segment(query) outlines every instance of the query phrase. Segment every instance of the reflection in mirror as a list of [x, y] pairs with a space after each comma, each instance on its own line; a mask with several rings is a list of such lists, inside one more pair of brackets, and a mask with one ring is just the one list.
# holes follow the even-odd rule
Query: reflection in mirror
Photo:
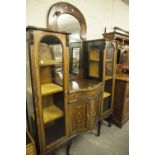
[[69, 80], [74, 80], [78, 78], [79, 77], [78, 75], [80, 72], [80, 60], [82, 44], [82, 41], [80, 37], [80, 31], [81, 29], [79, 21], [73, 16], [69, 14], [63, 14], [59, 16], [57, 22], [58, 27], [58, 31], [63, 32], [65, 32], [70, 33], [69, 38], [70, 60], [69, 65], [70, 76]]
[[73, 62], [72, 67], [72, 72], [74, 73], [78, 73], [79, 71], [79, 66], [80, 52], [80, 48], [73, 48], [72, 53], [73, 53], [72, 60], [72, 64]]
[[69, 42], [77, 42], [81, 41], [80, 34], [80, 24], [78, 20], [73, 16], [69, 14], [61, 14], [63, 15], [59, 16], [57, 21], [58, 27], [58, 31], [61, 31], [71, 33], [69, 36]]

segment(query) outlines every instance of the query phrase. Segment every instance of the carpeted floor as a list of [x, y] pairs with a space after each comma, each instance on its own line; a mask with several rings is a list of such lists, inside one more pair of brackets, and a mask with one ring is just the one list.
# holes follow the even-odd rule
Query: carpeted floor
[[[110, 128], [107, 126], [107, 122], [103, 122], [102, 126], [101, 133], [100, 137], [97, 137], [96, 134], [96, 128], [95, 128], [87, 133], [83, 134], [78, 136], [73, 140], [70, 152], [71, 155], [128, 155], [129, 153], [129, 122], [126, 122], [122, 128], [118, 128], [118, 127], [114, 125]], [[58, 155], [66, 155], [66, 146], [63, 146], [59, 148], [55, 154]]]

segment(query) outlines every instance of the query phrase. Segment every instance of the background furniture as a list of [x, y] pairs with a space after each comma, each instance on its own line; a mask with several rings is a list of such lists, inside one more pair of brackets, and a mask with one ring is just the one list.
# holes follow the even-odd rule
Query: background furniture
[[106, 33], [105, 32], [104, 37], [110, 40], [114, 40], [116, 43], [117, 58], [116, 67], [116, 74], [115, 78], [116, 80], [114, 98], [114, 102], [113, 123], [119, 126], [120, 128], [129, 118], [129, 32], [117, 27], [114, 27], [114, 31], [112, 32]]
[[123, 75], [117, 74], [116, 77], [115, 91], [114, 104], [113, 122], [113, 123], [120, 127], [122, 127], [122, 126], [129, 118], [129, 79], [128, 75], [124, 75], [123, 73]]

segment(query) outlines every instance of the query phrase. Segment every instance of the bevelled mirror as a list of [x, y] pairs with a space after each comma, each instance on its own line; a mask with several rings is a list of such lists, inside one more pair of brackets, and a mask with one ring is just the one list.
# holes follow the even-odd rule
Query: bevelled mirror
[[81, 29], [79, 21], [73, 16], [69, 14], [63, 14], [59, 16], [57, 20], [58, 31], [71, 33], [69, 35], [69, 44], [70, 56], [69, 71], [70, 73], [69, 80], [73, 80], [77, 79], [80, 71], [80, 56], [82, 44], [82, 40], [80, 36], [80, 29]]
[[84, 17], [80, 11], [75, 7], [72, 5], [68, 3], [62, 2], [54, 4], [49, 10], [48, 15], [48, 21], [47, 25], [48, 29], [53, 30], [55, 30], [61, 32], [66, 32], [70, 34], [68, 35], [69, 47], [70, 54], [69, 61], [69, 79], [70, 81], [75, 80], [83, 76], [82, 73], [83, 73], [82, 68], [82, 48], [83, 42], [86, 38], [86, 23]]

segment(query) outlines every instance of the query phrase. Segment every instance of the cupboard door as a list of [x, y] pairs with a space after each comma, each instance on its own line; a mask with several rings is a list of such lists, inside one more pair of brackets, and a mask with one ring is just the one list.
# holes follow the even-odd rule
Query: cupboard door
[[87, 126], [86, 125], [86, 104], [84, 103], [71, 103], [73, 104], [69, 104], [69, 112], [70, 126], [71, 134], [82, 131], [86, 130]]
[[87, 128], [89, 129], [94, 127], [97, 117], [98, 112], [99, 98], [97, 98], [90, 100], [90, 101], [87, 105]]

